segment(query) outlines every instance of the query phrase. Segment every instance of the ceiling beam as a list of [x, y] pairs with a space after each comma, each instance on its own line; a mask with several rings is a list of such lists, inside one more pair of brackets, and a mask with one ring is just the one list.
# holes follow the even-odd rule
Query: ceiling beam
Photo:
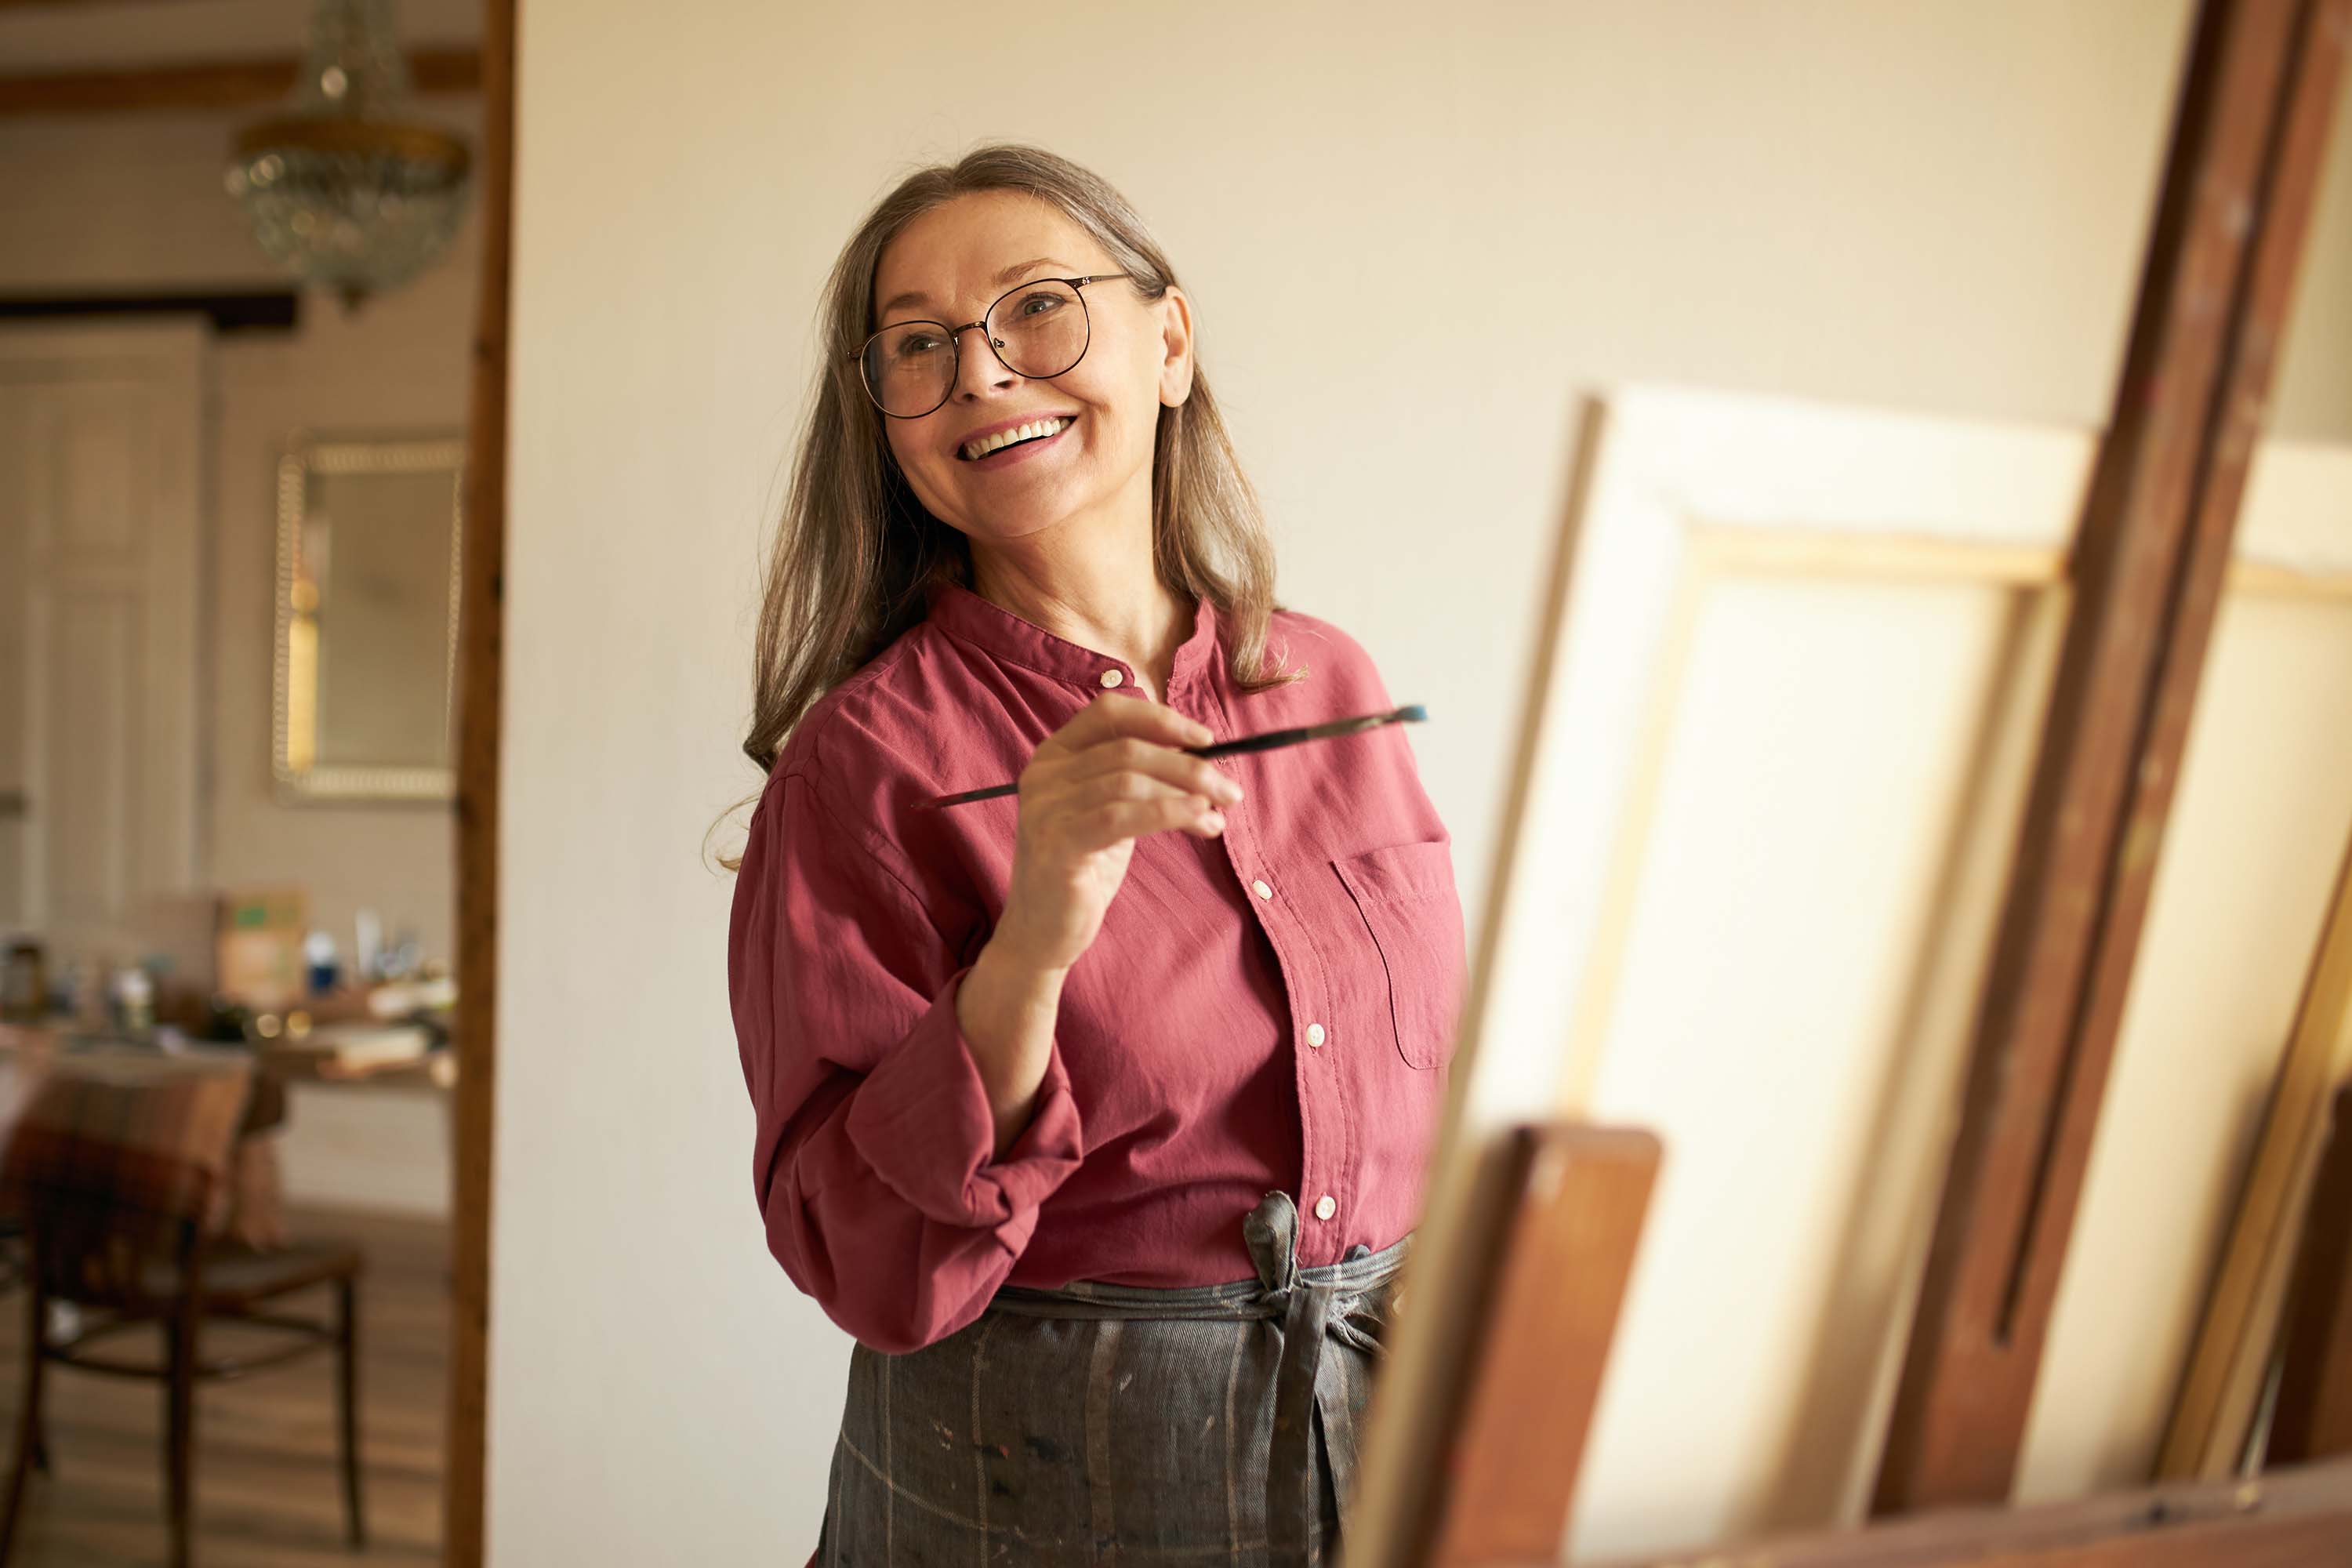
[[[301, 63], [298, 56], [114, 70], [0, 76], [0, 118], [270, 108], [285, 103], [292, 94]], [[471, 47], [417, 49], [408, 56], [414, 89], [420, 94], [452, 95], [477, 93], [481, 75], [480, 53]]]

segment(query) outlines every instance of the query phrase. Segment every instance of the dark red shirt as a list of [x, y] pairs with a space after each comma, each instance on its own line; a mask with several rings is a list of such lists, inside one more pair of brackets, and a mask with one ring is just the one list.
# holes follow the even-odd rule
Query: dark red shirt
[[[1096, 941], [1066, 976], [1053, 1052], [1029, 1125], [1000, 1162], [986, 1094], [957, 1020], [956, 990], [1001, 913], [1013, 857], [1017, 801], [1011, 796], [930, 811], [924, 799], [1015, 779], [1038, 744], [1109, 686], [1134, 687], [1133, 668], [1044, 630], [960, 586], [933, 590], [927, 618], [818, 701], [787, 740], [751, 822], [730, 923], [730, 1001], [756, 1125], [752, 1173], [771, 1250], [797, 1286], [860, 1342], [890, 1353], [922, 1348], [975, 1320], [1001, 1284], [1056, 1287], [1079, 1279], [1154, 1288], [1253, 1279], [1240, 1223], [1269, 1189], [1298, 1200], [1302, 1268], [1390, 1245], [1417, 1222], [1465, 975], [1465, 934], [1446, 829], [1423, 789], [1404, 725], [1218, 760], [1245, 788], [1220, 839], [1168, 830], [1141, 837]], [[1368, 655], [1336, 626], [1293, 611], [1273, 616], [1268, 654], [1306, 679], [1246, 695], [1230, 681], [1214, 605], [1202, 598], [1165, 700], [1224, 739], [1393, 708]]]

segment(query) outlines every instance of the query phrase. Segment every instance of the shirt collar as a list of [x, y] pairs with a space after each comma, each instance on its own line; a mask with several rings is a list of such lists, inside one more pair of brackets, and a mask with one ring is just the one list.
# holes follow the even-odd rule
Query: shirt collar
[[[941, 631], [997, 658], [1094, 691], [1109, 686], [1134, 688], [1137, 672], [1131, 664], [1052, 634], [959, 584], [935, 581], [925, 589], [928, 616]], [[1217, 623], [1216, 608], [1205, 595], [1195, 600], [1193, 629], [1175, 653], [1167, 697], [1188, 687], [1213, 664]], [[1118, 674], [1116, 681], [1106, 679], [1111, 670]]]

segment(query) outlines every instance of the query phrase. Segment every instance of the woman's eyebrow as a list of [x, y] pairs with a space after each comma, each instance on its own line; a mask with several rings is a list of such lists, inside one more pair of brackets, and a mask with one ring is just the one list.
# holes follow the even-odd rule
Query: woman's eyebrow
[[[1017, 263], [1000, 271], [992, 281], [999, 286], [1009, 286], [1024, 274], [1041, 266], [1049, 266], [1075, 270], [1070, 264], [1051, 257], [1039, 257]], [[903, 307], [929, 304], [929, 296], [919, 290], [903, 292], [894, 297], [878, 308], [877, 316], [885, 316]]]

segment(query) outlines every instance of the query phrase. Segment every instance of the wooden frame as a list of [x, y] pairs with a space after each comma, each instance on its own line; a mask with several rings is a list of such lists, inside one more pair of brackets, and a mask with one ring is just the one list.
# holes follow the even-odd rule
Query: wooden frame
[[487, 1386], [495, 1129], [499, 820], [508, 436], [509, 331], [511, 275], [517, 0], [485, 0], [481, 77], [484, 97], [479, 170], [483, 243], [470, 397], [465, 558], [460, 615], [457, 877], [459, 996], [454, 1042], [459, 1073], [453, 1112], [453, 1293], [443, 1561], [452, 1568], [478, 1568], [486, 1554]]
[[[2340, 1562], [2343, 1544], [2352, 1531], [2352, 1460], [2269, 1475], [2255, 1480], [2173, 1486], [2020, 1510], [1983, 1508], [1881, 1522], [1869, 1528], [1782, 1538], [1727, 1551], [1640, 1560], [1617, 1568], [2300, 1568]], [[1551, 1559], [1523, 1559], [1510, 1568], [1532, 1568]]]
[[303, 429], [288, 437], [276, 462], [277, 534], [272, 669], [272, 771], [279, 801], [293, 803], [365, 801], [446, 802], [453, 796], [456, 768], [445, 751], [445, 766], [385, 763], [320, 763], [299, 745], [305, 705], [315, 710], [319, 700], [316, 668], [305, 672], [298, 654], [297, 626], [308, 614], [297, 605], [297, 582], [302, 572], [306, 510], [312, 477], [333, 474], [445, 472], [448, 473], [449, 553], [446, 600], [446, 633], [442, 679], [444, 720], [454, 719], [465, 534], [464, 440], [455, 435], [325, 436]]
[[[1851, 439], [1879, 416], [1820, 411], [1814, 429], [1792, 404], [1775, 413], [1749, 400], [1690, 398], [1687, 412], [1714, 400], [1712, 414], [1666, 413], [1663, 400], [1685, 401], [1685, 395], [1644, 389], [1638, 419], [1672, 418], [1679, 428], [1649, 435], [1650, 452], [1629, 458], [1636, 469], [1619, 482], [1652, 489], [1663, 514], [1646, 548], [1674, 554], [1659, 600], [1633, 611], [1652, 619], [1643, 639], [1657, 650], [1645, 676], [1633, 764], [1619, 785], [1625, 806], [1612, 834], [1593, 940], [1579, 986], [1561, 1103], [1589, 1107], [1645, 854], [1658, 787], [1706, 595], [1725, 583], [1774, 576], [1979, 584], [2016, 591], [2024, 599], [2068, 591], [2065, 549], [2023, 535], [1970, 542], [1880, 526], [1901, 512], [1877, 510], [1875, 485], [1840, 503], [1824, 492], [1769, 488], [1811, 464], [1850, 486], [1859, 451]], [[2352, 552], [2302, 527], [2325, 493], [2352, 493], [2352, 458], [2336, 448], [2273, 442], [2263, 451], [2263, 480], [2287, 501], [2252, 530], [2225, 570], [2227, 594], [2352, 602]], [[1947, 491], [1954, 521], [1969, 508], [2017, 520], [2043, 515], [2075, 486], [2067, 470], [2088, 468], [2094, 447], [2088, 436], [1986, 426], [1947, 445], [1922, 421], [1882, 426], [1893, 443], [1876, 461], [2017, 466], [2003, 495]], [[1769, 459], [1755, 452], [1745, 477], [1767, 484], [1746, 507], [1748, 521], [1716, 521], [1680, 460], [1689, 443], [1704, 443], [1709, 463], [1739, 461], [1734, 447], [1766, 440], [1781, 454]], [[1759, 527], [1776, 516], [1809, 515], [1825, 505], [1851, 506], [1847, 529]], [[1999, 710], [2013, 720], [2033, 704], [2024, 693], [2011, 693]], [[1995, 732], [1986, 736], [1977, 766], [2009, 742]], [[1729, 422], [1760, 416], [1753, 433], [1739, 437]], [[1840, 420], [1856, 421], [1844, 437], [1831, 427]]]
[[2266, 1377], [2314, 1177], [2326, 1139], [2327, 1097], [2352, 1071], [2352, 849], [2348, 849], [2338, 873], [2335, 899], [2231, 1233], [2184, 1375], [2158, 1467], [2158, 1479], [2217, 1479], [2231, 1473], [2239, 1460]]
[[[1633, 752], [1570, 1039], [1570, 1100], [1614, 1121], [1640, 1119], [1628, 1106], [1593, 1100], [1617, 990], [1654, 838], [1652, 824], [1687, 684], [1695, 638], [1712, 594], [1769, 577], [1981, 584], [2014, 594], [2003, 653], [1968, 762], [1964, 801], [1936, 872], [1936, 917], [1918, 947], [1921, 966], [1904, 1008], [1904, 1082], [1890, 1079], [1873, 1112], [1874, 1164], [1887, 1180], [1853, 1211], [1832, 1272], [1842, 1282], [1866, 1281], [1872, 1271], [1852, 1266], [1856, 1258], [1906, 1257], [1900, 1285], [1877, 1301], [1865, 1284], [1843, 1283], [1830, 1297], [1843, 1305], [1816, 1344], [1878, 1335], [1919, 1276], [1912, 1237], [1933, 1217], [1910, 1202], [1918, 1154], [1947, 1135], [1944, 1108], [1958, 1097], [1957, 1057], [1941, 1043], [1962, 1030], [1981, 973], [2006, 852], [2016, 833], [2021, 783], [2052, 677], [2051, 642], [2064, 616], [2066, 561], [2059, 547], [1990, 540], [1974, 545], [1905, 535], [1769, 530], [1685, 519], [1675, 581], [1659, 617], [1658, 650], [1640, 708], [1645, 718]], [[2352, 518], [2352, 451], [2273, 443], [2260, 455], [2238, 555], [2227, 570], [2227, 595], [2242, 601], [2352, 605], [2352, 530], [2322, 524]], [[1791, 1524], [1835, 1510], [1834, 1478], [1820, 1473], [1823, 1437], [1848, 1442], [1885, 1419], [1883, 1384], [1816, 1378], [1775, 1490]], [[1783, 432], [1789, 462], [1834, 464], [1832, 451]], [[1641, 482], [1674, 495], [1681, 487], [1648, 472]], [[2099, 1381], [2096, 1366], [2076, 1366], [2073, 1384]], [[2245, 1394], [2238, 1432], [2260, 1386], [2259, 1374]], [[2055, 1429], [2042, 1429], [2054, 1452], [2068, 1440]], [[2186, 1230], [2182, 1246], [2196, 1248], [2201, 1230]]]

